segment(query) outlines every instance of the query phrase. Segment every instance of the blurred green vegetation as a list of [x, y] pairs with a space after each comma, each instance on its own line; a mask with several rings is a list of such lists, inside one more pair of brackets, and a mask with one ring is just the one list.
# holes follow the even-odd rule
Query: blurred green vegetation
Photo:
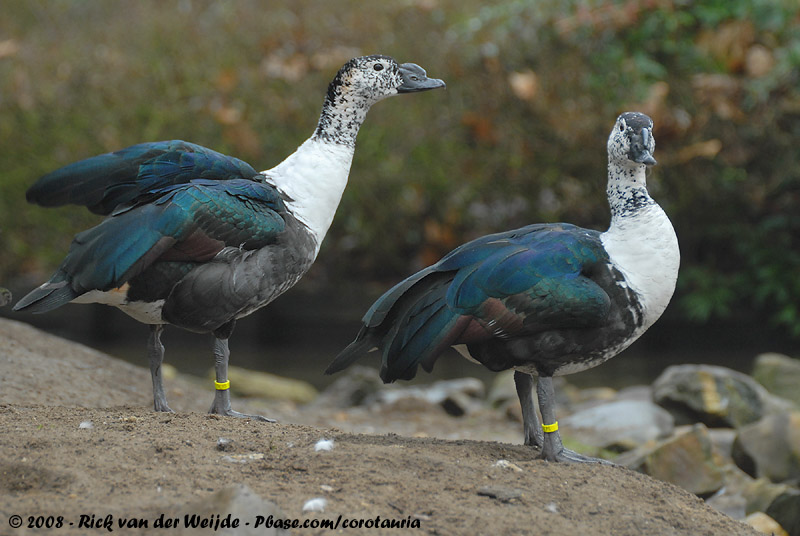
[[144, 141], [182, 138], [243, 158], [259, 169], [273, 167], [313, 132], [326, 85], [346, 58], [379, 52], [419, 64], [448, 83], [447, 91], [399, 97], [375, 106], [361, 132], [349, 186], [310, 280], [328, 284], [348, 278], [391, 284], [469, 238], [538, 221], [565, 221], [600, 229], [609, 223], [605, 194], [605, 139], [618, 112], [641, 110], [655, 119], [658, 163], [650, 178], [651, 191], [669, 213], [678, 232], [683, 258], [677, 301], [683, 317], [699, 321], [729, 317], [767, 318], [800, 337], [800, 5], [796, 0], [582, 0], [564, 1], [402, 0], [385, 2], [282, 0], [140, 0], [4, 0], [0, 24], [0, 282], [40, 283], [60, 261], [73, 235], [99, 219], [76, 207], [46, 210], [25, 204], [24, 191], [38, 176], [72, 161]]

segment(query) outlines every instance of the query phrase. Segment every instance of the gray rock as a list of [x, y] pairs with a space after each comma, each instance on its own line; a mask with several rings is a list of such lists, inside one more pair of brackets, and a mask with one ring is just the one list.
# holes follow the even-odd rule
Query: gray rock
[[[790, 490], [791, 488], [784, 484], [776, 484], [765, 478], [760, 478], [754, 479], [734, 466], [729, 466], [726, 471], [726, 481], [729, 487], [735, 487], [741, 490], [742, 495], [747, 499], [747, 514], [759, 511], [765, 512], [776, 498]], [[737, 476], [732, 476], [735, 471]]]
[[737, 435], [737, 430], [730, 428], [713, 428], [709, 430], [709, 435], [713, 444], [715, 449], [722, 455], [727, 463], [733, 463], [732, 454], [733, 444]]
[[753, 377], [771, 393], [775, 395], [790, 401], [800, 408], [800, 360], [792, 358], [782, 354], [772, 353], [766, 353], [757, 356], [754, 367]]
[[675, 435], [653, 446], [647, 445], [618, 457], [615, 462], [646, 474], [663, 481], [669, 482], [698, 495], [708, 495], [716, 492], [724, 486], [724, 461], [714, 448], [707, 428], [701, 424], [677, 430]]
[[680, 365], [668, 367], [653, 384], [654, 401], [672, 413], [678, 424], [687, 424], [700, 421], [710, 427], [730, 427], [737, 428], [756, 421], [769, 413], [784, 411], [790, 407], [789, 403], [769, 394], [764, 387], [748, 376], [724, 367], [704, 365]]
[[487, 402], [491, 407], [496, 408], [505, 407], [506, 404], [518, 401], [514, 379], [514, 369], [504, 371], [500, 372], [493, 377], [487, 396]]
[[504, 503], [508, 503], [520, 499], [523, 495], [522, 490], [518, 489], [499, 486], [483, 486], [476, 491], [478, 495], [490, 497]]
[[727, 512], [727, 508], [733, 508], [743, 500], [745, 506], [744, 510], [747, 515], [757, 512], [764, 512], [776, 498], [787, 491], [789, 487], [783, 484], [775, 484], [764, 478], [755, 479], [748, 475], [732, 464], [728, 464], [723, 468], [724, 478], [724, 486], [708, 502], [719, 509]]
[[377, 369], [357, 365], [349, 368], [339, 374], [335, 381], [318, 396], [313, 404], [327, 407], [346, 408], [363, 405], [367, 399], [383, 389], [384, 385], [380, 377]]
[[634, 385], [619, 390], [616, 397], [617, 400], [631, 400], [643, 402], [651, 402], [653, 399], [653, 391], [651, 386], [647, 385]]
[[449, 414], [455, 416], [462, 416], [483, 407], [483, 401], [485, 390], [483, 382], [474, 378], [463, 378], [459, 379], [438, 381], [426, 386], [390, 387], [377, 392], [366, 399], [364, 404], [394, 405], [398, 403], [404, 403], [410, 399], [415, 399], [432, 404], [439, 405]]
[[216, 441], [216, 446], [217, 450], [222, 451], [232, 451], [236, 448], [233, 440], [228, 438], [221, 437]]
[[741, 520], [745, 519], [746, 515], [747, 499], [740, 493], [731, 493], [725, 486], [706, 500], [706, 504], [734, 519]]
[[649, 441], [664, 438], [673, 433], [675, 421], [667, 411], [651, 402], [643, 402], [632, 400], [622, 400], [596, 406], [580, 411], [562, 419], [568, 434], [585, 444], [597, 447], [623, 451], [632, 449]]
[[756, 422], [741, 428], [733, 445], [732, 456], [737, 465], [750, 475], [757, 477], [765, 477], [775, 482], [784, 482], [796, 485], [800, 480], [800, 411], [768, 415]]

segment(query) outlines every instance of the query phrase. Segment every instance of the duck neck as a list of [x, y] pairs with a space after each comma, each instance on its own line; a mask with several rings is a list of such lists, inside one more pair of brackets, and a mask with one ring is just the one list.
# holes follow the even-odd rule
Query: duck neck
[[622, 164], [615, 162], [608, 162], [608, 173], [607, 194], [611, 212], [611, 229], [622, 226], [635, 219], [650, 207], [657, 205], [648, 193], [646, 185], [646, 166], [642, 164]]
[[314, 259], [331, 224], [347, 183], [354, 152], [354, 146], [335, 143], [313, 136], [301, 145], [296, 151], [277, 166], [264, 172], [266, 182], [275, 186], [284, 196], [288, 211], [306, 227], [314, 239], [316, 248], [313, 254]]
[[342, 86], [335, 80], [329, 86], [317, 127], [311, 139], [317, 140], [350, 147], [354, 149], [357, 135], [360, 127], [364, 121], [372, 103], [368, 99], [342, 91]]
[[342, 80], [341, 71], [329, 86], [317, 126], [313, 134], [295, 152], [273, 169], [264, 172], [267, 182], [277, 187], [287, 197], [287, 209], [308, 228], [316, 243], [315, 257], [330, 226], [347, 183], [354, 153], [357, 135], [370, 107], [377, 99], [355, 93]]
[[677, 237], [669, 219], [661, 207], [649, 196], [646, 186], [644, 165], [619, 165], [610, 163], [607, 192], [612, 215], [609, 229], [600, 237], [612, 263], [624, 276], [626, 286], [635, 292], [641, 305], [644, 316], [633, 340], [658, 318], [667, 306], [675, 289], [680, 259]]

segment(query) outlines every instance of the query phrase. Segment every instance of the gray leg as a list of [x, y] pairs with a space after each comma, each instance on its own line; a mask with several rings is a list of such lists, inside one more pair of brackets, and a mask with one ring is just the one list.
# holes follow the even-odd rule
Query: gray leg
[[174, 412], [168, 405], [163, 385], [163, 380], [161, 372], [161, 366], [163, 361], [164, 347], [160, 339], [163, 329], [163, 325], [157, 324], [150, 326], [150, 331], [147, 350], [153, 387], [154, 407], [155, 411], [162, 412]]
[[524, 445], [534, 446], [540, 449], [543, 447], [543, 433], [536, 412], [533, 396], [533, 377], [526, 373], [515, 371], [514, 378], [516, 389], [521, 406], [522, 412], [524, 432]]
[[[554, 462], [581, 463], [593, 463], [612, 464], [607, 461], [582, 455], [564, 447], [561, 440], [557, 427], [551, 431], [545, 431], [542, 451], [540, 458]], [[557, 423], [555, 415], [555, 400], [552, 376], [539, 376], [537, 384], [537, 392], [543, 425], [547, 426]]]
[[[227, 387], [222, 389], [216, 388], [214, 401], [208, 413], [250, 419], [268, 422], [275, 422], [274, 420], [258, 415], [250, 415], [237, 412], [231, 409], [230, 396], [230, 391]], [[228, 381], [227, 377], [228, 369], [229, 354], [228, 339], [216, 337], [214, 345], [215, 365], [215, 374], [217, 384], [226, 384]]]

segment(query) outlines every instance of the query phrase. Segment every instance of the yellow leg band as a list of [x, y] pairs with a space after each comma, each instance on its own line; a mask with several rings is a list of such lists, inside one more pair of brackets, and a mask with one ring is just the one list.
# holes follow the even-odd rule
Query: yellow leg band
[[555, 432], [558, 430], [558, 423], [557, 421], [552, 424], [546, 425], [547, 424], [542, 424], [543, 431], [546, 433], [550, 433]]
[[216, 390], [220, 390], [220, 391], [229, 389], [230, 387], [230, 382], [231, 381], [227, 380], [224, 382], [218, 382], [216, 381], [214, 382]]

